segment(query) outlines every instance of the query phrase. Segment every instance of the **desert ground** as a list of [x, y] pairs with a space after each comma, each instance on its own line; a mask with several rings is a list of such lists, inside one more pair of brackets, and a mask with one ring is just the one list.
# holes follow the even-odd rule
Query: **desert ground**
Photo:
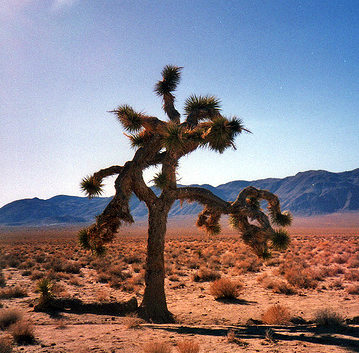
[[[220, 236], [210, 237], [196, 228], [192, 219], [178, 219], [169, 221], [165, 255], [166, 265], [166, 291], [168, 308], [176, 317], [176, 324], [155, 324], [142, 321], [130, 305], [122, 311], [112, 304], [127, 302], [140, 304], [143, 291], [146, 242], [146, 223], [142, 222], [122, 229], [104, 257], [98, 258], [78, 247], [76, 235], [79, 227], [0, 228], [0, 352], [80, 352], [178, 352], [182, 353], [209, 352], [359, 352], [359, 215], [355, 213], [296, 219], [290, 230], [292, 241], [289, 249], [282, 253], [274, 253], [270, 260], [260, 261], [230, 228], [224, 225]], [[38, 310], [41, 297], [46, 295], [62, 303], [71, 303], [56, 310]], [[216, 298], [223, 288], [226, 282], [232, 291], [233, 298]]]

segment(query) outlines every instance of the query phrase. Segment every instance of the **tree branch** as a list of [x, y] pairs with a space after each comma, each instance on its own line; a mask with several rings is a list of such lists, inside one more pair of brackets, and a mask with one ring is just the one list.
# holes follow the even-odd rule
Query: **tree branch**
[[230, 204], [214, 194], [210, 191], [206, 189], [198, 187], [193, 187], [189, 186], [187, 187], [180, 187], [175, 190], [177, 194], [175, 199], [192, 201], [196, 201], [210, 209], [215, 209], [213, 210], [221, 211], [221, 213], [225, 213]]

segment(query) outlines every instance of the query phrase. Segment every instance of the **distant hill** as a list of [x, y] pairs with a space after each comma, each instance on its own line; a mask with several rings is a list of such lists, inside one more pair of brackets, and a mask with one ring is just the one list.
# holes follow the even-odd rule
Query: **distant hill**
[[[195, 185], [207, 188], [220, 197], [229, 201], [236, 198], [240, 190], [249, 185], [259, 188], [268, 190], [279, 196], [283, 210], [290, 210], [294, 215], [307, 216], [359, 210], [359, 168], [352, 171], [337, 173], [333, 173], [321, 170], [301, 172], [295, 175], [281, 179], [273, 178], [251, 181], [234, 181], [214, 187], [210, 185]], [[10, 203], [0, 208], [0, 225], [46, 225], [55, 224], [88, 223], [93, 222], [96, 215], [100, 214], [112, 198], [99, 198], [89, 199], [82, 197], [59, 195], [46, 200], [35, 198], [18, 200]], [[192, 215], [201, 211], [202, 207], [196, 203], [185, 203], [181, 206], [177, 201], [172, 208], [169, 216]], [[147, 215], [147, 208], [134, 196], [131, 201], [131, 208], [134, 218], [141, 219]]]

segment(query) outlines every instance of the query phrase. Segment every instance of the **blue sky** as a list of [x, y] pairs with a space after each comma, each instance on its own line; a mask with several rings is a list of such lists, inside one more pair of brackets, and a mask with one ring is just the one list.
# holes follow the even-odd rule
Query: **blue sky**
[[[15, 199], [36, 197], [48, 198], [58, 194], [80, 195], [79, 183], [82, 177], [110, 165], [125, 163], [134, 153], [115, 118], [109, 111], [124, 103], [164, 119], [160, 100], [152, 90], [165, 64], [184, 66], [182, 80], [177, 92], [177, 107], [182, 111], [183, 101], [191, 94], [213, 94], [221, 98], [223, 115], [240, 117], [253, 134], [244, 134], [237, 139], [237, 151], [228, 150], [222, 155], [206, 150], [196, 151], [181, 161], [179, 175], [181, 184], [206, 183], [216, 185], [233, 180], [252, 180], [270, 177], [285, 177], [304, 170], [321, 169], [337, 172], [359, 168], [359, 2], [355, 0], [338, 1], [258, 0], [225, 1], [115, 0], [2, 0], [0, 6], [0, 180], [2, 188], [0, 207]], [[113, 195], [112, 179], [105, 194]]]

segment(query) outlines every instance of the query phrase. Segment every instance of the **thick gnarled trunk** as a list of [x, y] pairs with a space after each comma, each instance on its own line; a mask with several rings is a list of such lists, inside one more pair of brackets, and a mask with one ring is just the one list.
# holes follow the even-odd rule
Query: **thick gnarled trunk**
[[166, 229], [168, 211], [163, 209], [162, 207], [154, 207], [149, 208], [149, 220], [147, 254], [145, 280], [145, 290], [143, 300], [139, 309], [140, 316], [147, 320], [159, 323], [165, 323], [174, 322], [173, 316], [169, 311], [167, 307], [164, 285], [165, 274], [164, 257], [164, 249]]

